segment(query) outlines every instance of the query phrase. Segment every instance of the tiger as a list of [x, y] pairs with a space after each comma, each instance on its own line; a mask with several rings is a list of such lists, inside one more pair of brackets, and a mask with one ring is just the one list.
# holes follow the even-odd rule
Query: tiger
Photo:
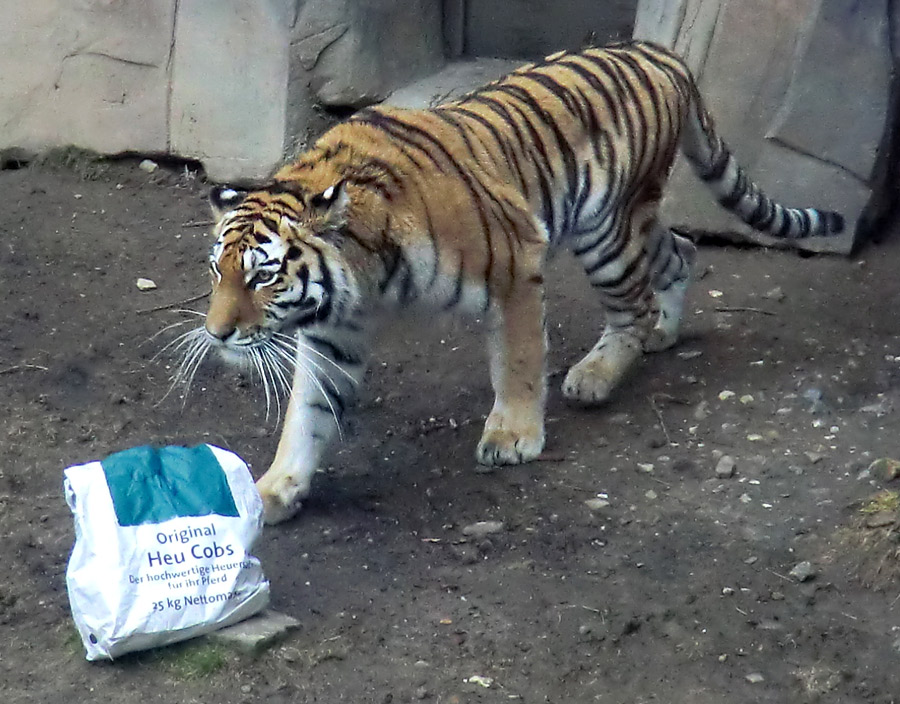
[[595, 345], [565, 375], [561, 391], [568, 400], [592, 405], [604, 402], [645, 352], [666, 350], [676, 343], [697, 246], [659, 221], [658, 206], [678, 149], [722, 205], [752, 227], [780, 239], [838, 235], [844, 228], [843, 216], [830, 210], [785, 207], [770, 198], [749, 178], [716, 131], [690, 70], [674, 52], [647, 41], [631, 41], [605, 47], [555, 53], [453, 101], [432, 108], [410, 109], [379, 105], [361, 110], [335, 126], [258, 188], [216, 186], [209, 195], [215, 223], [209, 261], [212, 285], [208, 311], [182, 367], [194, 371], [209, 349], [255, 368], [265, 381], [291, 387], [273, 463], [257, 481], [267, 524], [282, 522], [297, 514], [346, 412], [358, 395], [377, 321], [412, 306], [429, 311], [459, 311], [485, 320], [493, 403], [476, 449], [477, 463], [511, 466], [539, 459], [544, 449], [546, 396], [545, 263], [551, 250], [562, 244], [578, 258], [605, 311], [604, 327]]

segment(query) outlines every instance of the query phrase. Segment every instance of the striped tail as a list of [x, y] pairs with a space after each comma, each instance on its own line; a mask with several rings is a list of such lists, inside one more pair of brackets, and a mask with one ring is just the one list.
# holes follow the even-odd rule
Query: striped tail
[[716, 134], [712, 120], [703, 105], [698, 89], [692, 85], [692, 108], [682, 140], [682, 149], [698, 175], [711, 189], [722, 206], [733, 212], [754, 229], [778, 238], [795, 239], [816, 236], [832, 236], [840, 234], [844, 229], [844, 218], [840, 213], [812, 208], [790, 208], [777, 203], [765, 194], [747, 175], [722, 139]]

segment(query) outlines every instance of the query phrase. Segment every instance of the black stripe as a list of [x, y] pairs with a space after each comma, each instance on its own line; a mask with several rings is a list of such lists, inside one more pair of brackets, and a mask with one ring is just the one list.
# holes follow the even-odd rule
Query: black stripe
[[522, 170], [518, 155], [501, 132], [487, 119], [476, 112], [462, 106], [456, 106], [450, 109], [476, 121], [485, 128], [498, 145], [507, 161], [507, 165], [512, 169], [526, 198], [530, 198], [528, 184]]
[[[574, 61], [567, 61], [560, 61], [558, 65], [566, 67], [575, 72], [584, 79], [593, 90], [598, 93], [605, 103], [607, 108], [612, 114], [614, 122], [620, 134], [623, 128], [622, 117], [620, 111], [620, 102], [611, 95], [607, 87], [596, 75], [580, 64]], [[588, 55], [583, 55], [586, 59]], [[604, 75], [608, 74], [604, 71]]]
[[704, 171], [701, 175], [701, 179], [708, 183], [716, 182], [721, 180], [726, 172], [731, 155], [727, 149], [722, 149], [709, 169]]
[[571, 207], [571, 194], [578, 179], [577, 161], [573, 150], [569, 142], [551, 113], [544, 108], [529, 92], [520, 86], [514, 85], [498, 86], [499, 91], [506, 93], [528, 105], [538, 118], [549, 127], [556, 141], [564, 163], [566, 182], [566, 195], [565, 200], [567, 212]]
[[745, 193], [747, 188], [747, 180], [745, 172], [739, 167], [738, 167], [736, 180], [729, 194], [719, 197], [718, 202], [727, 209], [732, 210], [736, 207]]
[[[371, 110], [364, 110], [352, 117], [350, 122], [370, 125], [387, 133], [395, 139], [425, 155], [436, 169], [441, 173], [446, 173], [438, 159], [426, 148], [406, 134], [404, 130], [415, 132], [409, 125], [393, 117]], [[418, 167], [422, 168], [420, 163], [414, 161]]]
[[[547, 161], [546, 150], [540, 137], [523, 112], [516, 106], [508, 107], [496, 99], [488, 96], [476, 96], [472, 101], [485, 105], [503, 119], [514, 131], [521, 147], [527, 150], [531, 157], [541, 195], [542, 219], [549, 232], [555, 232], [555, 214], [552, 199], [551, 190], [546, 173], [530, 149], [531, 145], [536, 148], [551, 176], [554, 175], [552, 169]], [[510, 110], [514, 110], [522, 119], [531, 136], [531, 140], [526, 140]]]
[[782, 238], [787, 237], [793, 226], [793, 221], [790, 215], [790, 211], [786, 208], [781, 207], [783, 221], [779, 229], [776, 233], [772, 233], [777, 237]]
[[811, 220], [809, 214], [804, 208], [796, 211], [799, 214], [801, 230], [797, 236], [802, 237], [807, 236], [811, 230]]
[[448, 310], [453, 308], [459, 304], [462, 298], [464, 275], [464, 260], [465, 256], [461, 251], [460, 253], [459, 268], [457, 274], [454, 292], [450, 299], [444, 307]]
[[759, 230], [761, 224], [766, 221], [766, 216], [768, 211], [767, 207], [768, 203], [766, 198], [757, 193], [756, 196], [758, 199], [757, 205], [746, 219], [746, 222], [752, 227]]
[[342, 349], [329, 340], [304, 331], [303, 338], [318, 349], [316, 350], [326, 355], [333, 361], [339, 364], [353, 365], [357, 366], [362, 363], [362, 359], [352, 352]]

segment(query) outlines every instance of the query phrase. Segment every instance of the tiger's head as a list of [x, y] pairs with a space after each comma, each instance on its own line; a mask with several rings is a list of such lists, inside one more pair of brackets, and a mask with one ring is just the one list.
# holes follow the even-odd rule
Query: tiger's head
[[251, 349], [264, 346], [271, 338], [295, 333], [297, 329], [319, 323], [327, 323], [347, 309], [353, 288], [352, 276], [343, 258], [336, 233], [343, 226], [349, 198], [343, 183], [339, 182], [314, 195], [308, 195], [285, 184], [276, 183], [268, 188], [247, 192], [227, 187], [216, 187], [209, 196], [216, 223], [214, 230], [215, 240], [209, 255], [212, 290], [205, 326], [206, 342], [232, 360], [252, 356]]

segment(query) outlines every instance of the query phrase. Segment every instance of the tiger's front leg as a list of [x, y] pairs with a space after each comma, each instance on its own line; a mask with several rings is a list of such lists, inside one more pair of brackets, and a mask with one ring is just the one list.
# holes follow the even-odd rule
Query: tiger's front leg
[[298, 346], [291, 395], [275, 457], [270, 467], [256, 484], [262, 498], [265, 522], [271, 525], [287, 520], [297, 513], [309, 491], [312, 477], [340, 428], [341, 420], [346, 409], [355, 399], [365, 369], [361, 340], [328, 338], [319, 334], [306, 333], [298, 336]]
[[495, 394], [495, 400], [476, 453], [477, 461], [486, 465], [518, 464], [536, 459], [543, 449], [545, 440], [544, 425], [544, 407], [546, 396], [545, 364], [546, 338], [544, 327], [543, 283], [538, 276], [523, 283], [517, 284], [506, 298], [496, 303], [490, 319], [489, 346], [491, 379]]

